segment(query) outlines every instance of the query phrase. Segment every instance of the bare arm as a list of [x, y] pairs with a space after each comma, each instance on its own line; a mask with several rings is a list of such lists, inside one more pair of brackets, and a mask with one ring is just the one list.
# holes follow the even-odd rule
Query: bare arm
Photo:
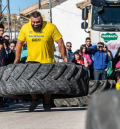
[[56, 41], [58, 45], [59, 49], [61, 53], [62, 59], [63, 57], [64, 62], [68, 62], [66, 54], [66, 50], [63, 39], [59, 39], [61, 40]]
[[21, 55], [22, 49], [24, 42], [25, 41], [22, 41], [18, 40], [16, 46], [16, 57], [14, 63], [15, 64], [19, 63]]

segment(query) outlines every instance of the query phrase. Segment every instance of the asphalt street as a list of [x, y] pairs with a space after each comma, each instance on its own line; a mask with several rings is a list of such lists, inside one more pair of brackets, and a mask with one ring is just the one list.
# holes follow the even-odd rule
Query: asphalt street
[[35, 112], [29, 113], [28, 110], [29, 103], [22, 103], [24, 104], [19, 104], [11, 105], [10, 108], [4, 109], [0, 109], [0, 128], [3, 129], [85, 129], [86, 115], [87, 109], [85, 108], [74, 107], [70, 108], [52, 108], [52, 111], [50, 112], [44, 112], [44, 110], [42, 106], [42, 104], [38, 106], [37, 110]]

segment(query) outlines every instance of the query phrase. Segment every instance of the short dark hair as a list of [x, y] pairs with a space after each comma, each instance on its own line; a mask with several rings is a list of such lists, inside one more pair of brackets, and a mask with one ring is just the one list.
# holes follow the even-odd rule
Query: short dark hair
[[41, 13], [37, 11], [36, 11], [32, 13], [31, 16], [32, 17], [37, 18], [38, 17], [42, 17]]
[[67, 42], [66, 45], [69, 43], [69, 44], [73, 44], [71, 42]]
[[74, 52], [74, 55], [79, 55], [79, 51], [78, 50]]
[[91, 38], [87, 37], [86, 40], [87, 42], [87, 40], [91, 40]]
[[0, 24], [0, 28], [3, 28], [4, 30], [4, 25], [2, 24]]
[[0, 45], [3, 45], [3, 40], [0, 40]]
[[9, 40], [5, 39], [3, 39], [3, 45], [5, 42], [5, 44], [8, 48], [9, 44]]
[[104, 43], [102, 42], [98, 42], [98, 46], [99, 44], [104, 46]]

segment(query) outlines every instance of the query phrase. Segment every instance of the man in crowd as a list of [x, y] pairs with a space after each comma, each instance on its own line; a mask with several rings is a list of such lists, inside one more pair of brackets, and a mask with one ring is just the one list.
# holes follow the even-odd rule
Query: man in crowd
[[[54, 40], [58, 45], [59, 49], [61, 53], [61, 55], [64, 61], [67, 62], [66, 51], [63, 40], [62, 41], [62, 36], [54, 24], [47, 22], [43, 21], [43, 19], [40, 13], [36, 11], [32, 13], [31, 16], [29, 23], [28, 23], [24, 25], [23, 26], [19, 34], [17, 43], [16, 48], [16, 58], [14, 63], [16, 64], [19, 63], [21, 55], [22, 48], [25, 41], [27, 41], [28, 55], [27, 62], [32, 62], [49, 63], [55, 63], [54, 54]], [[33, 100], [29, 108], [29, 111], [34, 111], [34, 110], [40, 102], [40, 100], [37, 96], [36, 94], [33, 94], [31, 95]], [[45, 99], [44, 109], [47, 111], [51, 110], [50, 109], [50, 103], [51, 95], [49, 94], [44, 94], [44, 101]]]
[[74, 53], [72, 51], [72, 43], [71, 42], [67, 42], [66, 45], [67, 55], [68, 53], [67, 57], [68, 55], [68, 61], [71, 62], [73, 61], [74, 57]]
[[93, 52], [94, 58], [94, 66], [93, 64], [94, 72], [94, 80], [106, 80], [107, 78], [107, 71], [109, 67], [110, 62], [108, 54], [103, 50], [104, 44], [105, 43], [99, 42], [96, 47], [96, 45], [95, 45], [88, 48], [88, 50]]
[[3, 24], [0, 24], [0, 40], [4, 39], [3, 38], [4, 31], [4, 27]]
[[[94, 80], [92, 79], [94, 79], [93, 72], [93, 56], [92, 51], [86, 51], [87, 53], [87, 55], [88, 53], [92, 61], [92, 63], [89, 67], [90, 73], [90, 79]], [[88, 48], [92, 46], [91, 41], [91, 40], [88, 36], [85, 40], [85, 44], [83, 44], [87, 47], [85, 48]]]

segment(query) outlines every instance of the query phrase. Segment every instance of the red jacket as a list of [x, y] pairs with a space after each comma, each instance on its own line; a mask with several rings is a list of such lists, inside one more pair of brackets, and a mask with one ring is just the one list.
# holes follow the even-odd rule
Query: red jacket
[[71, 62], [79, 64], [84, 65], [84, 60], [77, 60], [75, 59]]

